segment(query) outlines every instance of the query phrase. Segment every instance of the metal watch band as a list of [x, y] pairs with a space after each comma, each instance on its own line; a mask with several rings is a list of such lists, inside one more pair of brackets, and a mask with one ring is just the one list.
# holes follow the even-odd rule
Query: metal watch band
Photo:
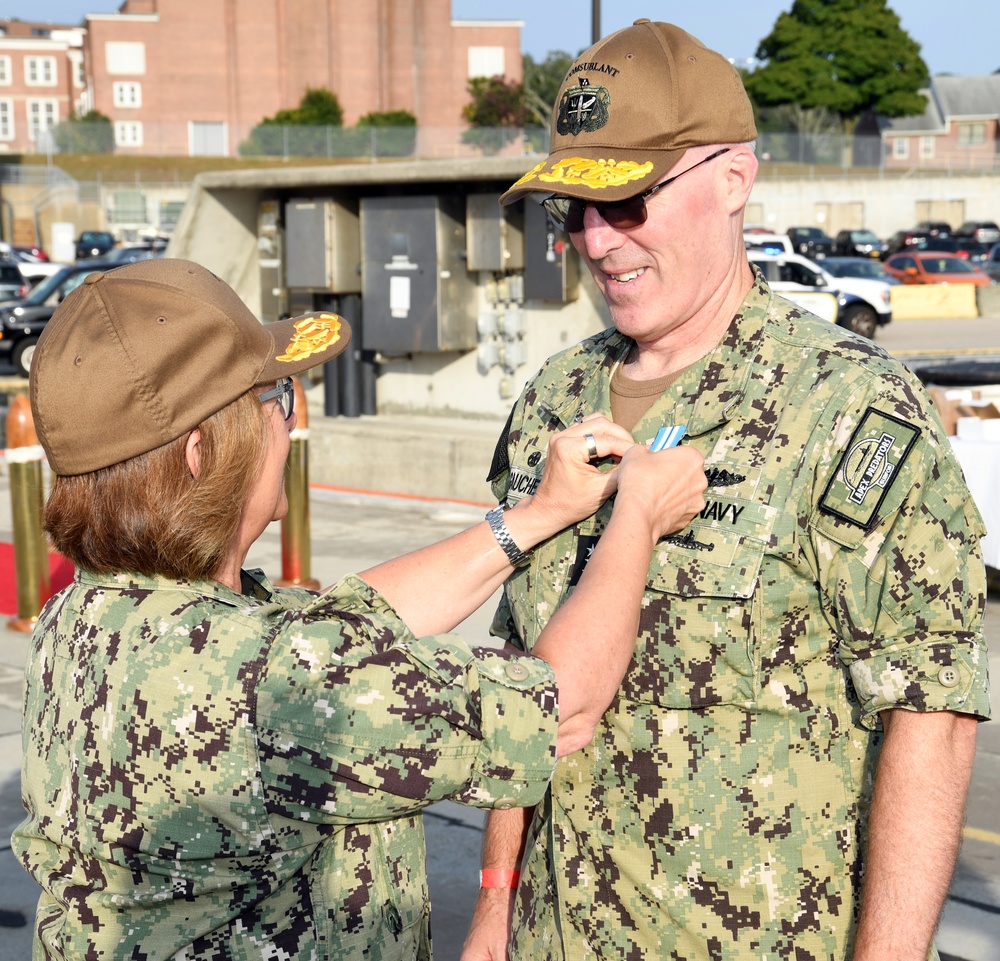
[[485, 516], [498, 542], [512, 565], [518, 566], [528, 560], [529, 554], [521, 550], [514, 541], [503, 519], [503, 513], [504, 509], [502, 505], [498, 505], [487, 512]]

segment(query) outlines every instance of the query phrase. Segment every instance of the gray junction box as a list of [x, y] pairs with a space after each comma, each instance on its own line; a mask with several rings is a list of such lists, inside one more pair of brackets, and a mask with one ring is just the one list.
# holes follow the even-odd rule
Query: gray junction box
[[331, 198], [297, 198], [287, 202], [285, 210], [286, 281], [288, 288], [317, 292], [342, 293], [359, 293], [361, 289], [359, 220], [357, 209]]
[[362, 335], [364, 348], [391, 356], [472, 349], [477, 343], [475, 278], [467, 271], [465, 204], [461, 196], [390, 196], [362, 198], [360, 204], [362, 247]]

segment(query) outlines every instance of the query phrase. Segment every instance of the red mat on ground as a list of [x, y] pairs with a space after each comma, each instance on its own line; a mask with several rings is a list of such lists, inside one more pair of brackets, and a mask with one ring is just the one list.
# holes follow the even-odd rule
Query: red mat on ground
[[[14, 616], [18, 615], [17, 598], [16, 569], [13, 544], [0, 541], [0, 615]], [[57, 553], [49, 553], [49, 562], [51, 594], [56, 593], [72, 581], [74, 570], [73, 565], [68, 559]]]

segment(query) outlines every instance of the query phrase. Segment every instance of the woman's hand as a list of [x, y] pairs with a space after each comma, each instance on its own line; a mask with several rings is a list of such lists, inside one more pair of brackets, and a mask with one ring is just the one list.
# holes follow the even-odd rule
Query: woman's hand
[[[542, 478], [536, 491], [506, 514], [508, 526], [518, 544], [517, 529], [523, 524], [541, 522], [544, 529], [539, 537], [525, 533], [522, 539], [527, 543], [530, 536], [535, 543], [594, 513], [616, 491], [618, 480], [617, 463], [635, 443], [628, 431], [599, 414], [593, 414], [550, 438]], [[591, 437], [596, 451], [595, 462], [610, 458], [613, 463], [610, 468], [591, 461]]]
[[681, 446], [654, 453], [644, 446], [636, 445], [625, 452], [617, 472], [617, 492], [615, 511], [624, 510], [630, 506], [646, 518], [654, 543], [664, 534], [683, 529], [705, 508], [704, 492], [707, 488], [703, 456], [692, 447]]

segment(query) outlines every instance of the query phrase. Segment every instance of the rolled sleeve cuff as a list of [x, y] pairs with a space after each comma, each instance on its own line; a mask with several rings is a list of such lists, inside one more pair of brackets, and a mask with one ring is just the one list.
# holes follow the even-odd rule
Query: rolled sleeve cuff
[[919, 711], [953, 711], [972, 715], [983, 720], [991, 717], [986, 645], [980, 636], [970, 635], [965, 639], [929, 639], [855, 660], [850, 665], [850, 674], [862, 708], [861, 722], [866, 728], [876, 729], [879, 712], [888, 709], [901, 708]]
[[[460, 792], [453, 795], [454, 800], [475, 806], [503, 809], [533, 806], [541, 800], [551, 779], [557, 758], [558, 699], [553, 668], [541, 658], [512, 651], [479, 648], [471, 650], [473, 655], [466, 684], [479, 690], [481, 738], [470, 776]], [[423, 660], [420, 649], [428, 639], [419, 639], [408, 644], [410, 656]], [[425, 654], [438, 657], [442, 638], [437, 636]]]

